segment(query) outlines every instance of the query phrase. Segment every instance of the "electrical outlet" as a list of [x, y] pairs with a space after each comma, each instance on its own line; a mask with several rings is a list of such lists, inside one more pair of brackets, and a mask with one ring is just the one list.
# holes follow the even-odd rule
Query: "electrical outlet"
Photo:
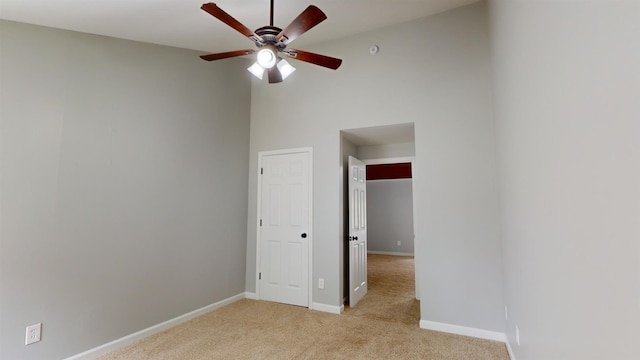
[[42, 323], [38, 323], [40, 324], [35, 324], [27, 327], [26, 330], [25, 345], [29, 345], [33, 343], [41, 341], [41, 333]]
[[508, 308], [505, 304], [505, 320], [508, 320]]
[[401, 246], [401, 241], [397, 241], [397, 246]]
[[520, 337], [519, 328], [516, 324], [516, 342], [519, 347], [520, 345]]
[[318, 283], [318, 288], [320, 289], [324, 289], [324, 280], [323, 278], [319, 278]]

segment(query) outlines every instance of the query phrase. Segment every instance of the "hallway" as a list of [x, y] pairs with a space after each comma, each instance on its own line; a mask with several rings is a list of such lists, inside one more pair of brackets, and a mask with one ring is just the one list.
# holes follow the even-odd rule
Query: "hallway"
[[419, 327], [420, 315], [420, 303], [415, 297], [415, 280], [414, 257], [368, 254], [367, 258], [368, 264], [368, 294], [353, 308], [346, 307], [344, 315], [352, 316], [398, 323]]

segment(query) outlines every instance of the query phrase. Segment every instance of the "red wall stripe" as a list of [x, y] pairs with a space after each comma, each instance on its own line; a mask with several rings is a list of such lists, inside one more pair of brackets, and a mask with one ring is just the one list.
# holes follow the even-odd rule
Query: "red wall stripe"
[[411, 163], [395, 163], [393, 164], [387, 164], [367, 165], [367, 180], [397, 179], [412, 178]]

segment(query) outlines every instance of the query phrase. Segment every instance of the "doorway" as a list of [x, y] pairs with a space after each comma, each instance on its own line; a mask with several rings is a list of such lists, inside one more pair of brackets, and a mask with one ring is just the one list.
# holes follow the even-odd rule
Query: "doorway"
[[[385, 164], [402, 162], [411, 164], [412, 171], [414, 168], [415, 146], [414, 123], [386, 126], [341, 130], [341, 162], [347, 179], [346, 171], [348, 167], [344, 165], [349, 156], [357, 157], [367, 164]], [[408, 230], [413, 241], [413, 257], [411, 261], [414, 278], [415, 298], [419, 300], [419, 274], [417, 270], [420, 258], [418, 250], [419, 246], [419, 238], [415, 232], [415, 222], [411, 221], [412, 224]], [[348, 246], [344, 246], [342, 255], [343, 293], [343, 299], [347, 305], [349, 292], [348, 279], [349, 270], [348, 257]], [[404, 186], [411, 188], [411, 211], [408, 212], [409, 216], [413, 217], [414, 198], [413, 183], [416, 179], [414, 171], [412, 178], [405, 182]], [[343, 219], [343, 235], [345, 235], [345, 244], [348, 231], [348, 207], [345, 205], [342, 213]], [[402, 251], [389, 251], [400, 253], [397, 255], [408, 255], [411, 251], [402, 245], [409, 245], [401, 240]], [[344, 204], [348, 204], [347, 184], [345, 181], [342, 193]], [[376, 204], [367, 204], [368, 212], [372, 207]], [[393, 240], [396, 245], [397, 240]]]

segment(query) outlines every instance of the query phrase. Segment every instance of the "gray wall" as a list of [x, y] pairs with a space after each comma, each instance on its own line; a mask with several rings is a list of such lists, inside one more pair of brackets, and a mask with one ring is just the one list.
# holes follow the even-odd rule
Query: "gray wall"
[[[500, 173], [504, 247], [506, 303], [510, 312], [506, 331], [517, 360], [637, 359], [639, 353], [640, 325], [640, 42], [640, 2], [636, 0], [601, 1], [510, 1], [491, 1], [491, 14], [495, 84], [495, 111], [499, 136]], [[515, 344], [515, 325], [520, 329], [521, 346]]]
[[357, 157], [361, 160], [372, 159], [379, 159], [399, 157], [411, 157], [415, 156], [415, 143], [411, 142], [412, 143], [402, 143], [388, 144], [364, 146], [358, 146], [358, 153]]
[[[320, 278], [325, 278], [325, 289], [314, 289], [312, 301], [338, 307], [342, 301], [342, 257], [343, 240], [341, 187], [343, 180], [340, 130], [396, 124], [415, 123], [415, 191], [417, 232], [416, 245], [419, 267], [422, 319], [496, 331], [504, 331], [501, 251], [499, 238], [497, 181], [491, 101], [491, 74], [486, 4], [479, 3], [419, 20], [305, 49], [345, 59], [342, 67], [335, 71], [300, 62], [293, 64], [299, 69], [283, 83], [275, 86], [253, 80], [252, 92], [251, 137], [248, 219], [247, 291], [255, 291], [256, 203], [258, 151], [309, 146], [314, 147], [314, 176], [313, 285]], [[374, 57], [368, 53], [371, 44], [380, 45], [380, 52]]]
[[[0, 171], [0, 358], [5, 359], [58, 359], [73, 355], [234, 295], [244, 292], [250, 93], [250, 85], [243, 62], [227, 61], [213, 64], [201, 61], [195, 52], [2, 21], [0, 25]], [[25, 326], [43, 322], [43, 342], [24, 346]]]
[[[388, 252], [392, 253], [413, 254], [414, 248], [413, 202], [412, 185], [412, 179], [390, 179], [388, 180], [379, 180], [367, 181], [367, 241], [368, 251], [377, 252]], [[400, 245], [396, 244], [400, 240]]]

